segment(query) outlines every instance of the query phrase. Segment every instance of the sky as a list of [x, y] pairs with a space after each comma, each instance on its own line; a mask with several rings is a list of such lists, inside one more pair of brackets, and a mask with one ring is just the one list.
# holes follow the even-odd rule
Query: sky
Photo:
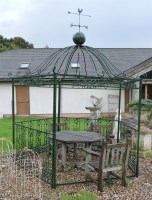
[[70, 27], [71, 22], [76, 25], [79, 23], [78, 15], [68, 14], [68, 11], [75, 13], [78, 13], [78, 8], [83, 9], [82, 14], [87, 15], [91, 15], [91, 17], [81, 16], [81, 25], [87, 25], [89, 29], [81, 28], [81, 32], [85, 33], [86, 40], [85, 45], [97, 48], [152, 48], [152, 0], [74, 0], [76, 1], [70, 0], [0, 0], [0, 34], [7, 38], [16, 37], [18, 36], [33, 44], [35, 48], [44, 48], [46, 45], [51, 48], [61, 48], [73, 45], [73, 41], [72, 38], [75, 33], [79, 31], [77, 27]]

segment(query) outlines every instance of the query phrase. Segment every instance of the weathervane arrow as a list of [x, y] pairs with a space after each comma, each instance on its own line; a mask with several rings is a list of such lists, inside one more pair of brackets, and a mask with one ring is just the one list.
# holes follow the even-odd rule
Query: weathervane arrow
[[78, 7], [78, 13], [75, 13], [68, 11], [68, 14], [72, 14], [79, 15], [79, 24], [77, 25], [72, 24], [70, 25], [71, 27], [75, 26], [79, 27], [79, 31], [80, 33], [80, 28], [83, 27], [87, 29], [88, 29], [88, 26], [84, 25], [82, 25], [84, 26], [80, 25], [80, 16], [84, 16], [91, 17], [90, 15], [86, 15], [82, 14], [83, 9], [79, 9]]

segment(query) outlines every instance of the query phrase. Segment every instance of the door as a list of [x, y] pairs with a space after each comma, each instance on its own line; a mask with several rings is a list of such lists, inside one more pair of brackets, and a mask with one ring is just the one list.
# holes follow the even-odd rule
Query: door
[[129, 104], [128, 106], [129, 102], [129, 90], [127, 88], [125, 91], [125, 112], [129, 112]]
[[29, 87], [25, 86], [16, 86], [16, 97], [17, 111], [17, 115], [29, 115], [30, 113], [29, 98]]

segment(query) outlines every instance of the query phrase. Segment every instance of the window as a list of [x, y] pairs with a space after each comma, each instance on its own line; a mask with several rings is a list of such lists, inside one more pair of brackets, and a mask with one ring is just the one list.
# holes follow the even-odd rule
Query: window
[[108, 111], [111, 112], [116, 112], [116, 108], [117, 110], [119, 106], [119, 95], [115, 94], [108, 94]]
[[30, 65], [30, 63], [21, 63], [19, 67], [19, 68], [24, 69], [28, 69]]
[[80, 68], [80, 64], [78, 63], [71, 63], [71, 68]]

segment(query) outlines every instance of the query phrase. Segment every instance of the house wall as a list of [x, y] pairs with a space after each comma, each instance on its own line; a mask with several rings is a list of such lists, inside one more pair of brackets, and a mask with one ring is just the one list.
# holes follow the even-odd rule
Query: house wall
[[[83, 89], [85, 90], [79, 89], [62, 89], [62, 96], [61, 113], [89, 113], [91, 112], [84, 107], [88, 107], [93, 106], [90, 96], [93, 95], [98, 98], [102, 97], [103, 99], [101, 103], [102, 105], [101, 112], [108, 112], [108, 94], [113, 95], [119, 95], [119, 91], [118, 90], [100, 89]], [[122, 100], [121, 107], [122, 112], [124, 112], [124, 91], [122, 91], [122, 95], [121, 96]]]
[[12, 88], [11, 84], [7, 83], [1, 83], [0, 86], [0, 113], [7, 114], [11, 114], [12, 112]]
[[[101, 112], [108, 112], [108, 94], [119, 95], [119, 91], [117, 90], [112, 90], [90, 89], [92, 90], [87, 89], [81, 90], [83, 89], [72, 89], [62, 88], [61, 93], [61, 114], [68, 113], [90, 113], [90, 111], [84, 108], [87, 107], [92, 106], [91, 100], [90, 96], [93, 95], [99, 98], [101, 97], [103, 98], [102, 103], [102, 107]], [[30, 87], [29, 91], [30, 99], [30, 114], [52, 114], [53, 110], [53, 89], [51, 88], [44, 88]], [[0, 113], [7, 114], [12, 114], [12, 108], [11, 104], [12, 100], [12, 87], [11, 83], [1, 83], [0, 86]], [[123, 113], [124, 111], [124, 91], [122, 91], [121, 100], [121, 109]], [[15, 104], [15, 114], [16, 112], [16, 103]], [[15, 102], [16, 102], [16, 98], [15, 97]], [[58, 99], [57, 97], [57, 101], [58, 103]]]
[[49, 114], [53, 112], [53, 89], [51, 88], [30, 87], [30, 114]]
[[[119, 91], [117, 90], [106, 90], [96, 89], [92, 90], [86, 89], [72, 89], [62, 88], [61, 91], [61, 114], [68, 113], [90, 113], [90, 111], [84, 108], [86, 107], [93, 106], [91, 102], [90, 96], [93, 95], [99, 98], [101, 97], [103, 98], [102, 103], [102, 112], [108, 112], [108, 94], [119, 95]], [[51, 88], [39, 88], [31, 87], [30, 90], [30, 113], [33, 114], [49, 114], [53, 112], [53, 89]], [[122, 91], [121, 100], [122, 100], [121, 107], [122, 112], [124, 112], [124, 91]], [[58, 102], [58, 96], [57, 98], [57, 104]]]
[[[137, 89], [133, 89], [132, 91], [132, 95], [131, 100], [135, 100], [139, 99], [139, 90]], [[136, 82], [136, 86], [138, 89], [139, 85], [139, 82]]]
[[[144, 74], [148, 73], [148, 72], [152, 71], [152, 63], [151, 62], [147, 64], [144, 64], [142, 67], [138, 68], [134, 71], [133, 70], [133, 75], [132, 73], [128, 75], [133, 77], [135, 77], [133, 78], [139, 77]], [[138, 100], [139, 98], [139, 90], [135, 89], [132, 91], [132, 98], [131, 96], [130, 100]], [[137, 82], [136, 84], [137, 88], [139, 86], [139, 82]]]

